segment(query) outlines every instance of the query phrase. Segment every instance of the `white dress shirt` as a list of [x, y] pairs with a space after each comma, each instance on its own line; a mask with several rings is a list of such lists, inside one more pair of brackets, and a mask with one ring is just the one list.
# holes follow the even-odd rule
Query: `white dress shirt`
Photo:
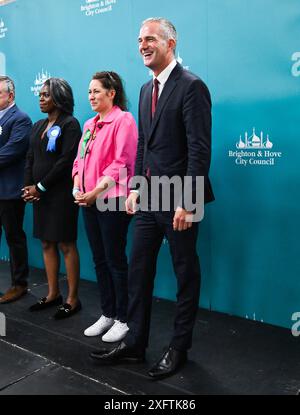
[[[173, 61], [159, 74], [156, 78], [159, 82], [159, 87], [158, 98], [159, 98], [168, 79], [171, 74], [171, 73], [177, 64], [177, 62], [174, 58]], [[155, 76], [153, 76], [153, 81], [155, 78]]]
[[12, 103], [12, 104], [3, 110], [0, 111], [0, 121], [4, 116], [9, 110], [11, 108], [15, 105], [15, 102]]

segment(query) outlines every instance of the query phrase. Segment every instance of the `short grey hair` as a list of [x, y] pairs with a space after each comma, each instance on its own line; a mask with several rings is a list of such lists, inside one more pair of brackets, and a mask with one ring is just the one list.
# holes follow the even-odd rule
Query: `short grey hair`
[[141, 26], [143, 26], [148, 23], [154, 22], [155, 23], [159, 23], [164, 33], [167, 40], [172, 39], [176, 41], [177, 43], [178, 37], [177, 32], [175, 26], [168, 20], [164, 18], [160, 17], [152, 17], [143, 21]]
[[13, 80], [7, 76], [0, 76], [0, 82], [5, 82], [6, 86], [6, 89], [8, 93], [9, 93], [13, 92], [11, 93], [15, 94], [15, 86]]

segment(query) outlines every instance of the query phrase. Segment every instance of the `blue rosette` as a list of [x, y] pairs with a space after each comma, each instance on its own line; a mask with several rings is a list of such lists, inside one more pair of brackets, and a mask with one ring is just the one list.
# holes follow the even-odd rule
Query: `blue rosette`
[[61, 134], [61, 128], [58, 126], [53, 126], [52, 128], [48, 130], [47, 135], [49, 142], [48, 140], [47, 150], [45, 151], [50, 152], [55, 152], [56, 150], [56, 141]]

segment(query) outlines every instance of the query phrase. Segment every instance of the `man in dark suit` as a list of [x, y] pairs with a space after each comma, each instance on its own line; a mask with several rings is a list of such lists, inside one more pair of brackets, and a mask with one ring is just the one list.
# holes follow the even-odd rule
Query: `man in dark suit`
[[23, 230], [23, 221], [25, 208], [25, 204], [21, 197], [24, 180], [24, 170], [25, 158], [29, 143], [29, 136], [32, 124], [31, 120], [25, 113], [21, 112], [15, 104], [15, 90], [14, 83], [8, 76], [0, 76], [0, 237], [2, 226], [5, 233], [10, 255], [10, 262], [12, 285], [5, 294], [0, 297], [0, 304], [8, 303], [18, 299], [27, 293], [28, 263], [28, 258], [26, 236]]
[[[177, 36], [174, 26], [166, 19], [152, 18], [146, 20], [142, 25], [139, 37], [139, 49], [145, 65], [153, 71], [153, 79], [142, 87], [139, 104], [139, 138], [135, 172], [135, 176], [145, 176], [150, 184], [148, 188], [150, 197], [149, 209], [137, 210], [139, 196], [143, 198], [145, 190], [132, 190], [126, 202], [127, 213], [136, 215], [132, 249], [129, 267], [129, 297], [128, 320], [129, 331], [121, 343], [111, 351], [102, 350], [91, 353], [91, 357], [103, 364], [107, 363], [111, 364], [126, 361], [138, 362], [143, 361], [148, 343], [153, 287], [158, 253], [164, 237], [168, 240], [178, 287], [174, 333], [168, 348], [149, 373], [150, 378], [157, 379], [172, 375], [184, 364], [187, 358], [187, 350], [191, 347], [193, 329], [198, 307], [200, 290], [200, 267], [196, 247], [199, 223], [193, 220], [194, 211], [186, 202], [183, 197], [173, 201], [168, 212], [164, 210], [161, 202], [158, 211], [151, 210], [151, 200], [157, 192], [153, 187], [152, 177], [190, 177], [190, 191], [194, 200], [199, 189], [196, 178], [203, 177], [203, 185], [202, 189], [206, 203], [214, 199], [208, 176], [211, 156], [211, 103], [209, 91], [204, 83], [196, 76], [185, 70], [175, 61], [175, 52]], [[165, 192], [164, 187], [159, 196], [160, 203]]]

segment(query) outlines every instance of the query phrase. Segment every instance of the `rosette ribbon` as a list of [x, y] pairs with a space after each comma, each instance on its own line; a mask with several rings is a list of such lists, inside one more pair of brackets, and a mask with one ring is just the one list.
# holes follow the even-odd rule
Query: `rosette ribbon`
[[58, 126], [53, 126], [52, 128], [48, 130], [47, 135], [48, 139], [49, 139], [46, 152], [55, 152], [56, 150], [56, 142], [57, 138], [61, 135], [61, 128]]

